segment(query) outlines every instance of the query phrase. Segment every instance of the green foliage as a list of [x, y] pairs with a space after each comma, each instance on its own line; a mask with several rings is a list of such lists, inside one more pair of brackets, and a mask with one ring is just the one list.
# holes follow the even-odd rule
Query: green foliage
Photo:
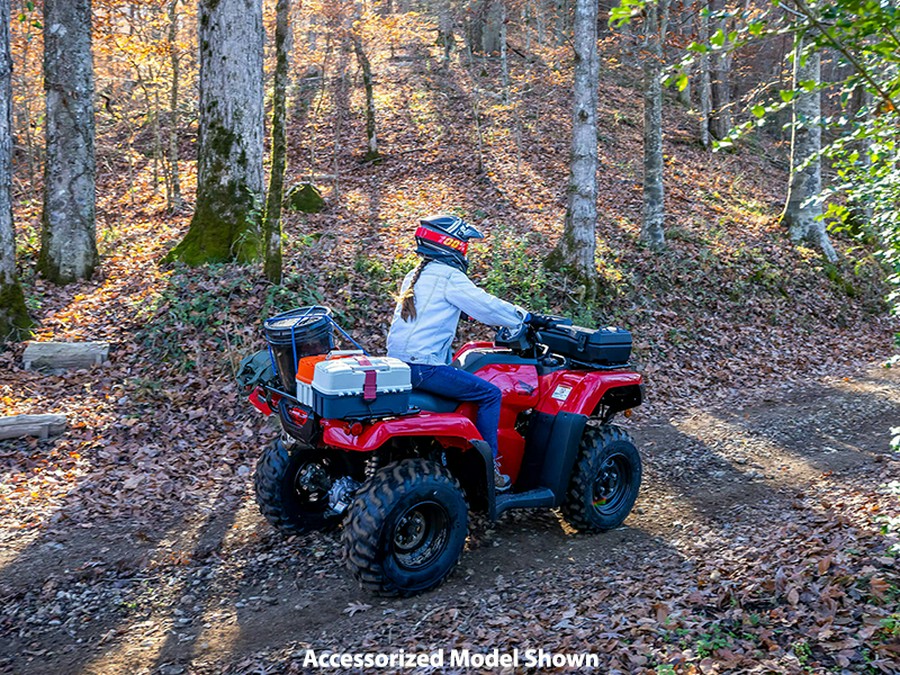
[[405, 275], [418, 264], [419, 258], [413, 253], [394, 258], [388, 263], [384, 258], [367, 253], [364, 246], [357, 253], [349, 269], [340, 270], [333, 274], [330, 281], [343, 286], [342, 301], [335, 306], [335, 319], [345, 328], [350, 329], [368, 326], [375, 322], [382, 322], [385, 316], [385, 303], [396, 295]]
[[8, 284], [0, 283], [0, 345], [10, 338], [14, 340], [24, 339], [31, 336], [31, 328], [33, 324], [28, 314], [25, 298], [21, 286], [17, 281]]
[[535, 261], [535, 257], [529, 250], [528, 238], [517, 234], [508, 228], [501, 227], [492, 232], [490, 251], [482, 250], [475, 260], [475, 273], [484, 279], [483, 286], [489, 293], [537, 312], [545, 310], [548, 306], [546, 294], [548, 283], [547, 272], [544, 267]]
[[[895, 207], [900, 201], [900, 173], [896, 169], [900, 154], [896, 133], [900, 119], [900, 16], [895, 3], [872, 0], [773, 0], [771, 10], [761, 13], [740, 15], [739, 29], [726, 35], [721, 29], [710, 37], [708, 44], [692, 43], [681, 67], [692, 62], [696, 54], [720, 50], [732, 50], [748, 43], [787, 34], [803, 37], [803, 50], [796, 58], [804, 59], [817, 51], [837, 60], [847, 74], [843, 81], [827, 85], [838, 89], [843, 110], [841, 114], [816, 120], [800, 120], [804, 124], [817, 124], [826, 129], [831, 140], [821, 153], [833, 162], [839, 181], [821, 196], [830, 201], [824, 216], [833, 223], [833, 228], [864, 243], [876, 242], [879, 248], [879, 258], [889, 271], [889, 281], [896, 290], [888, 299], [896, 311], [900, 304], [900, 211]], [[825, 87], [812, 81], [800, 81], [795, 88], [779, 91], [768, 100], [753, 100], [749, 105], [750, 117], [736, 126], [726, 138], [714, 144], [717, 149], [730, 148], [742, 136], [774, 119], [802, 93]], [[830, 279], [852, 295], [852, 285], [847, 286], [834, 270], [825, 269]]]
[[151, 358], [172, 363], [185, 370], [193, 370], [200, 358], [209, 357], [238, 346], [233, 340], [241, 340], [240, 332], [231, 331], [230, 306], [233, 298], [245, 297], [253, 292], [253, 282], [244, 274], [235, 272], [228, 265], [210, 265], [202, 275], [177, 272], [172, 275], [169, 286], [152, 302], [145, 305], [137, 314], [144, 324], [137, 336]]
[[827, 262], [824, 266], [824, 271], [826, 276], [835, 286], [849, 297], [853, 298], [857, 297], [859, 293], [855, 286], [844, 277], [840, 269], [837, 265]]
[[712, 655], [716, 650], [728, 648], [732, 642], [733, 636], [718, 624], [713, 624], [709, 631], [698, 635], [695, 646], [695, 651], [698, 658], [702, 659]]
[[895, 640], [900, 639], [900, 613], [895, 613], [880, 620], [880, 630], [887, 638]]
[[802, 641], [795, 642], [792, 646], [792, 651], [801, 665], [804, 665], [808, 662], [812, 655], [811, 647], [808, 642], [800, 640]]
[[291, 273], [284, 276], [280, 285], [273, 284], [268, 287], [263, 307], [262, 320], [297, 307], [323, 304], [324, 299], [318, 289], [314, 278], [303, 274]]
[[609, 15], [609, 25], [617, 27], [627, 24], [633, 19], [640, 17], [646, 4], [646, 0], [620, 0], [619, 4], [611, 9]]
[[317, 213], [322, 211], [325, 207], [325, 201], [319, 189], [315, 186], [309, 183], [300, 183], [292, 186], [288, 191], [285, 200], [285, 206], [287, 209], [304, 213]]

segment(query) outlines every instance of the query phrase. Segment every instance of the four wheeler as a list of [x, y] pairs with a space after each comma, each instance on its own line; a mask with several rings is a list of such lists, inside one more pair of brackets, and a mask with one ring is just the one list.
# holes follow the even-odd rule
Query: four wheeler
[[496, 384], [503, 391], [499, 441], [501, 471], [511, 477], [512, 489], [500, 493], [495, 488], [491, 451], [474, 426], [476, 407], [412, 389], [401, 413], [373, 416], [350, 412], [337, 419], [316, 413], [321, 407], [286, 390], [292, 382], [276, 359], [263, 352], [245, 370], [244, 382], [252, 385], [251, 402], [264, 414], [278, 413], [285, 435], [265, 450], [254, 473], [256, 498], [263, 515], [276, 528], [294, 534], [342, 526], [346, 565], [364, 589], [383, 595], [411, 595], [437, 587], [456, 566], [468, 534], [468, 509], [485, 513], [494, 521], [511, 508], [560, 508], [567, 522], [580, 531], [604, 531], [620, 526], [633, 507], [641, 481], [641, 460], [629, 433], [611, 423], [615, 415], [640, 405], [643, 393], [642, 377], [627, 366], [632, 338], [627, 331], [609, 328], [598, 331], [580, 328], [559, 317], [544, 317], [546, 328], [501, 329], [493, 342], [466, 343], [455, 355], [453, 365]]

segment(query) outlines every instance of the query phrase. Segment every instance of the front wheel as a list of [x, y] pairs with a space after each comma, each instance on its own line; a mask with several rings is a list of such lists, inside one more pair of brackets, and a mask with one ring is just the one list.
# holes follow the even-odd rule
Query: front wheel
[[579, 455], [570, 483], [566, 500], [562, 507], [565, 518], [576, 529], [590, 531], [603, 531], [613, 529], [621, 525], [630, 512], [637, 497], [641, 481], [642, 470], [640, 456], [629, 434], [620, 428], [612, 425], [605, 425], [600, 427], [587, 427], [582, 438]]
[[341, 518], [329, 508], [328, 493], [336, 479], [345, 472], [336, 460], [320, 450], [296, 444], [289, 449], [279, 439], [267, 447], [257, 462], [254, 480], [256, 500], [261, 513], [269, 523], [279, 530], [291, 534], [298, 534], [337, 527]]
[[468, 509], [460, 485], [450, 472], [439, 464], [421, 459], [408, 459], [389, 465], [378, 471], [354, 499], [343, 535], [346, 564], [363, 589], [379, 594], [407, 596], [435, 588], [448, 576], [457, 563], [466, 539]]

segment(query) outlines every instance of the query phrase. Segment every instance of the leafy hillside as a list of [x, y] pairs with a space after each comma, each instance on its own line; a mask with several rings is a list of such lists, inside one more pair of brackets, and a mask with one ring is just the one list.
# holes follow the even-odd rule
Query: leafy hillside
[[[841, 262], [827, 265], [813, 250], [792, 246], [777, 223], [786, 185], [785, 146], [771, 138], [752, 138], [730, 154], [708, 154], [694, 140], [694, 120], [671, 99], [666, 107], [667, 250], [657, 255], [639, 243], [642, 107], [632, 69], [622, 64], [615, 41], [603, 45], [600, 97], [601, 159], [597, 265], [603, 282], [596, 300], [543, 263], [559, 237], [565, 212], [571, 77], [565, 49], [513, 60], [509, 102], [505, 102], [498, 63], [460, 59], [442, 71], [426, 34], [392, 54], [387, 48], [373, 55], [383, 162], [362, 162], [365, 123], [361, 88], [353, 87], [348, 110], [336, 104], [330, 79], [308, 108], [291, 112], [289, 174], [295, 181], [314, 176], [329, 205], [319, 215], [285, 214], [285, 277], [282, 286], [269, 286], [255, 266], [165, 267], [158, 263], [187, 230], [189, 213], [169, 213], [148, 187], [151, 162], [138, 154], [134, 179], [101, 147], [98, 214], [101, 268], [94, 280], [56, 288], [31, 273], [39, 244], [39, 204], [33, 194], [20, 193], [16, 213], [25, 273], [23, 282], [40, 340], [110, 340], [111, 364], [101, 369], [50, 376], [21, 370], [21, 345], [0, 353], [0, 414], [65, 411], [71, 430], [56, 443], [0, 444], [5, 484], [0, 492], [5, 598], [9, 599], [0, 623], [17, 646], [29, 645], [42, 628], [18, 626], [22, 615], [53, 617], [53, 590], [10, 589], [29, 574], [26, 563], [66, 528], [109, 530], [110, 561], [81, 569], [74, 581], [96, 620], [89, 636], [119, 645], [116, 625], [153, 615], [157, 603], [187, 602], [163, 591], [109, 591], [101, 607], [91, 588], [150, 572], [177, 580], [171, 593], [192, 597], [193, 572], [214, 583], [225, 540], [238, 562], [222, 563], [223, 577], [266, 587], [274, 560], [295, 556], [308, 580], [330, 584], [336, 540], [304, 538], [275, 544], [247, 500], [249, 476], [261, 445], [275, 435], [248, 406], [231, 378], [239, 358], [262, 347], [261, 318], [302, 304], [321, 303], [333, 306], [341, 323], [372, 351], [382, 350], [396, 291], [404, 273], [416, 263], [410, 241], [418, 217], [443, 210], [459, 213], [490, 234], [472, 253], [472, 277], [492, 292], [535, 310], [569, 315], [584, 325], [622, 324], [635, 333], [635, 365], [646, 375], [650, 402], [631, 419], [635, 426], [670, 417], [689, 406], [781, 399], [791, 387], [827, 376], [838, 378], [891, 355], [897, 322], [886, 313], [884, 274], [869, 251], [835, 234]], [[721, 648], [722, 630], [741, 627], [736, 609], [727, 626], [709, 623], [727, 602], [761, 602], [756, 591], [720, 593], [719, 570], [701, 566], [704, 588], [690, 598], [694, 612], [660, 641], [702, 636], [706, 646], [683, 658], [695, 663]], [[870, 578], [874, 596], [851, 589], [842, 602], [881, 607], [885, 582], [848, 548], [832, 564], [803, 556], [787, 571], [807, 581], [829, 564]], [[698, 583], [680, 556], [712, 557], [721, 540], [711, 536], [667, 553], [657, 583], [663, 589], [670, 569], [686, 594]], [[671, 473], [690, 492], [692, 470], [707, 460], [679, 434], [685, 455], [653, 466], [654, 482]], [[826, 517], [868, 519], [864, 497], [872, 481]], [[618, 616], [620, 588], [646, 581], [620, 568], [603, 578], [617, 589], [609, 603]], [[651, 667], [639, 648], [663, 649], [648, 638], [615, 662], [623, 668]], [[753, 548], [737, 553], [723, 574], [736, 579], [757, 561]], [[779, 658], [789, 651], [794, 634], [766, 633], [764, 646]], [[523, 608], [536, 598], [501, 579], [495, 591]], [[781, 582], [779, 588], [795, 607], [818, 587]], [[532, 582], [570, 588], [573, 578], [563, 565]], [[652, 561], [651, 539], [665, 535], [643, 519], [651, 533], [631, 552]], [[113, 543], [124, 532], [147, 557], [133, 560]], [[580, 567], [574, 576], [579, 594], [595, 583], [593, 567]], [[394, 621], [427, 621], [405, 604], [384, 626], [389, 633]], [[668, 610], [641, 594], [641, 607], [664, 624]], [[879, 549], [883, 540], [870, 529], [845, 536]], [[455, 615], [436, 613], [429, 627], [457, 626]], [[459, 337], [490, 336], [490, 329], [467, 323]], [[114, 652], [108, 672], [138, 663]], [[757, 521], [741, 521], [740, 536], [757, 536]], [[786, 551], [774, 546], [765, 551], [768, 568]], [[194, 192], [193, 164], [183, 177], [186, 196]], [[589, 602], [591, 611], [608, 611], [604, 595]], [[804, 537], [789, 527], [778, 531], [791, 543]], [[574, 546], [593, 562], [591, 546], [578, 539]], [[652, 515], [667, 522], [678, 515], [670, 508]], [[818, 527], [818, 516], [804, 515], [801, 527]], [[891, 628], [868, 633], [889, 642]], [[345, 603], [353, 598], [345, 588], [336, 595]], [[580, 631], [571, 621], [553, 629]], [[807, 466], [804, 481], [821, 475]], [[668, 440], [647, 436], [661, 448]]]

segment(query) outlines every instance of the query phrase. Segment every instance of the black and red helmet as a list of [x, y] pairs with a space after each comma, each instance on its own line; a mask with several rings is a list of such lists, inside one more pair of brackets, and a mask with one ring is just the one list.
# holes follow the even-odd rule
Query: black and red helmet
[[416, 245], [416, 252], [424, 257], [439, 258], [453, 257], [465, 265], [469, 239], [483, 239], [484, 235], [467, 223], [461, 217], [450, 215], [435, 215], [422, 219], [415, 233]]

